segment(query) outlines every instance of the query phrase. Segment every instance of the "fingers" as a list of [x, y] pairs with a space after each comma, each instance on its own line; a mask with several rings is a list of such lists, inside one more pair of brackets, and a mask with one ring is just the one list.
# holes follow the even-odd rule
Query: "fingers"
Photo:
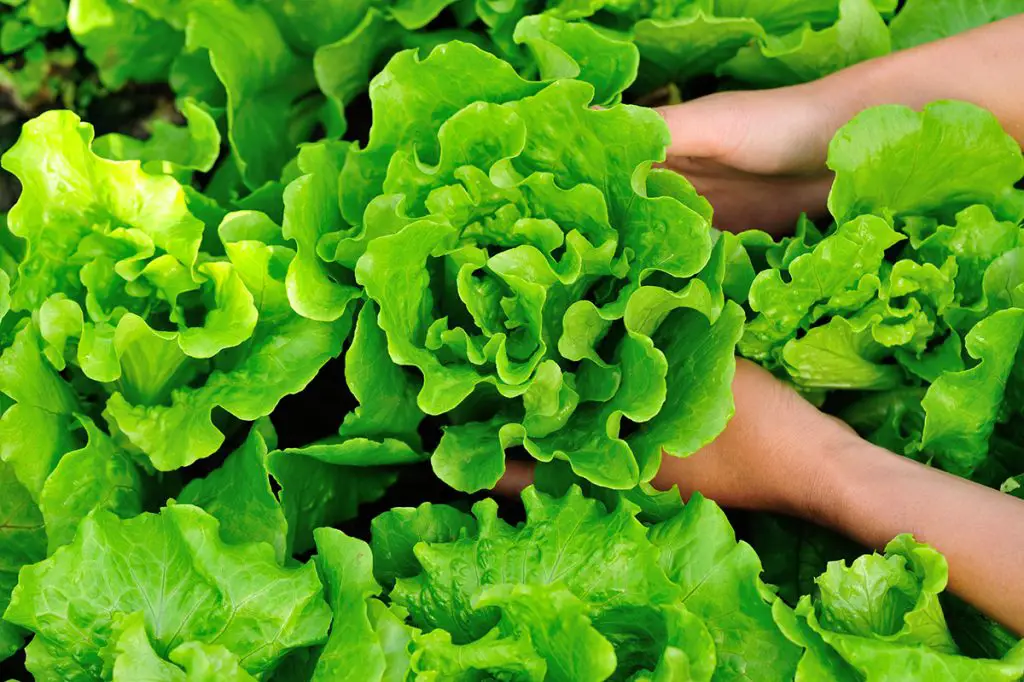
[[507, 461], [506, 466], [506, 472], [499, 480], [494, 489], [497, 494], [506, 497], [518, 497], [524, 489], [533, 484], [534, 480], [534, 462]]
[[738, 132], [735, 119], [735, 111], [723, 104], [713, 95], [681, 104], [657, 108], [658, 113], [662, 115], [670, 131], [671, 139], [668, 149], [669, 156], [705, 158], [721, 158], [725, 154], [730, 138], [734, 139]]
[[737, 170], [764, 176], [788, 176], [817, 175], [824, 170], [828, 144], [835, 131], [830, 119], [828, 107], [818, 94], [794, 86], [768, 90], [718, 93], [659, 110], [671, 133], [669, 156], [711, 159]]
[[685, 174], [697, 191], [708, 199], [714, 210], [713, 223], [717, 228], [732, 232], [739, 232], [750, 229], [764, 230], [776, 237], [791, 234], [802, 212], [814, 219], [822, 217], [827, 213], [827, 198], [831, 187], [832, 177], [827, 174], [816, 178], [724, 177], [703, 176], [695, 173]]

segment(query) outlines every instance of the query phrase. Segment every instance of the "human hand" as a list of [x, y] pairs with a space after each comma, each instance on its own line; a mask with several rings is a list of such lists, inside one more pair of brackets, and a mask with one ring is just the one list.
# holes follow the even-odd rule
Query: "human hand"
[[[822, 504], [836, 497], [830, 489], [842, 479], [833, 468], [842, 453], [867, 445], [848, 425], [819, 411], [788, 386], [759, 366], [739, 358], [733, 384], [736, 407], [734, 417], [715, 441], [690, 457], [682, 458], [664, 456], [660, 470], [653, 483], [656, 488], [665, 490], [677, 485], [685, 500], [697, 491], [726, 507], [778, 512], [809, 518], [816, 517]], [[503, 494], [514, 495], [533, 482], [532, 466], [519, 462], [509, 462], [507, 471], [496, 489]]]
[[717, 93], [688, 102], [659, 109], [673, 135], [665, 165], [687, 177], [699, 192], [708, 198], [715, 211], [715, 227], [732, 231], [756, 228], [778, 235], [792, 228], [802, 211], [815, 218], [823, 213], [832, 178], [825, 165], [828, 144], [836, 129], [835, 114], [829, 111], [828, 98], [819, 97], [812, 84], [761, 91]]
[[761, 367], [745, 359], [737, 359], [737, 368], [733, 383], [735, 415], [718, 438], [694, 455], [684, 458], [664, 456], [660, 470], [653, 483], [656, 488], [668, 489], [676, 485], [686, 500], [696, 491], [727, 507], [784, 513], [802, 517], [814, 517], [822, 498], [831, 498], [829, 490], [835, 478], [831, 469], [836, 454], [864, 443], [848, 425], [818, 410], [795, 391]]

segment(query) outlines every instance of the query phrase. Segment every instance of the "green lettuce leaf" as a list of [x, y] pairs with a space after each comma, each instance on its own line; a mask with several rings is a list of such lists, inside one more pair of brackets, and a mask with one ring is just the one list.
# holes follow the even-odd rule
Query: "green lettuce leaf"
[[287, 651], [324, 641], [331, 616], [322, 598], [322, 588], [312, 563], [292, 570], [279, 567], [269, 544], [228, 545], [221, 541], [218, 521], [198, 508], [185, 504], [164, 508], [160, 514], [144, 514], [125, 521], [108, 512], [94, 512], [84, 519], [73, 542], [42, 562], [23, 569], [4, 618], [37, 634], [30, 647], [28, 668], [41, 679], [97, 680], [103, 668], [102, 652], [111, 641], [115, 618], [141, 611], [158, 655], [191, 641], [221, 645], [238, 657], [243, 668], [254, 675], [271, 669]]
[[189, 3], [186, 50], [208, 53], [210, 66], [225, 89], [228, 124], [228, 140], [242, 177], [250, 189], [255, 189], [268, 182], [279, 180], [283, 168], [294, 155], [296, 143], [307, 139], [316, 119], [299, 113], [300, 99], [315, 87], [311, 64], [289, 48], [271, 14], [259, 4], [244, 4], [227, 0]]
[[621, 37], [604, 33], [591, 24], [564, 22], [550, 15], [536, 15], [523, 18], [515, 27], [514, 40], [530, 49], [541, 79], [574, 78], [591, 83], [595, 88], [595, 103], [606, 104], [617, 102], [623, 92], [636, 78], [639, 65], [639, 52], [635, 46]]
[[650, 90], [670, 82], [683, 82], [696, 76], [712, 72], [720, 65], [731, 59], [745, 46], [768, 37], [764, 27], [756, 20], [745, 15], [715, 16], [700, 5], [709, 3], [696, 3], [689, 6], [684, 14], [670, 18], [646, 18], [638, 22], [633, 29], [635, 42], [640, 51], [641, 61], [638, 85], [641, 89]]
[[181, 113], [186, 122], [186, 126], [176, 126], [162, 119], [153, 121], [148, 139], [142, 140], [126, 135], [113, 133], [97, 138], [94, 144], [94, 151], [102, 157], [114, 160], [141, 160], [148, 171], [174, 174], [178, 177], [187, 179], [186, 171], [208, 172], [212, 169], [220, 154], [221, 137], [214, 118], [202, 105], [186, 97], [180, 104]]
[[[902, 215], [950, 215], [974, 203], [986, 203], [995, 208], [1024, 174], [1024, 158], [1016, 141], [1004, 131], [992, 114], [974, 105], [961, 102], [944, 101], [930, 104], [920, 113], [903, 106], [881, 106], [862, 112], [836, 134], [829, 147], [828, 166], [837, 174], [829, 199], [829, 211], [841, 222], [863, 213]], [[996, 217], [1019, 219], [1018, 215], [1000, 215]]]
[[285, 210], [282, 231], [284, 237], [296, 243], [296, 255], [289, 266], [287, 278], [287, 290], [290, 303], [297, 313], [310, 319], [331, 321], [341, 316], [351, 301], [359, 295], [352, 282], [337, 281], [328, 266], [316, 256], [318, 243], [322, 236], [341, 230], [344, 224], [340, 213], [338, 197], [338, 177], [349, 146], [343, 143], [325, 142], [300, 148], [297, 161], [298, 167], [304, 174], [289, 184], [284, 195]]
[[[15, 310], [32, 311], [36, 321], [4, 355], [19, 364], [22, 378], [11, 377], [11, 386], [1, 389], [16, 401], [64, 415], [79, 410], [71, 389], [62, 387], [53, 370], [82, 372], [78, 388], [90, 394], [89, 400], [103, 403], [108, 395], [115, 444], [147, 454], [167, 469], [213, 453], [217, 445], [180, 455], [194, 444], [174, 438], [147, 438], [146, 433], [162, 427], [149, 418], [162, 415], [194, 390], [216, 406], [231, 383], [223, 375], [240, 369], [259, 370], [260, 352], [268, 346], [267, 333], [288, 309], [281, 284], [279, 302], [268, 296], [279, 261], [287, 261], [288, 251], [243, 239], [226, 246], [228, 260], [199, 254], [207, 241], [206, 226], [190, 212], [191, 199], [172, 177], [145, 174], [138, 161], [109, 161], [91, 150], [92, 128], [69, 112], [49, 112], [27, 124], [18, 143], [3, 157], [3, 164], [21, 180], [24, 191], [9, 217], [10, 233], [25, 240], [26, 249], [20, 261], [10, 301]], [[34, 333], [41, 337], [44, 359], [37, 362], [23, 355]], [[303, 377], [300, 373], [286, 378], [282, 393], [267, 397], [271, 407], [261, 407], [262, 416]], [[50, 395], [43, 400], [34, 396], [39, 389]], [[202, 415], [203, 404], [187, 420]], [[341, 349], [325, 351], [329, 357]]]
[[[12, 592], [18, 580], [18, 572], [22, 567], [42, 560], [46, 556], [47, 538], [42, 516], [29, 493], [17, 479], [11, 466], [0, 461], [0, 484], [4, 493], [0, 501], [0, 513], [5, 521], [0, 534], [0, 606], [6, 609], [10, 602]], [[0, 620], [0, 660], [6, 660], [23, 646], [24, 631], [8, 620]]]
[[365, 0], [360, 0], [342, 9], [341, 16], [357, 11], [360, 19], [345, 32], [334, 40], [318, 44], [313, 57], [314, 72], [317, 85], [336, 111], [340, 112], [367, 89], [375, 70], [384, 58], [398, 49], [405, 32], [401, 25], [385, 13]]
[[761, 563], [753, 549], [746, 542], [737, 542], [734, 532], [724, 514], [714, 503], [696, 493], [680, 514], [651, 528], [649, 534], [650, 540], [660, 553], [660, 563], [665, 572], [683, 591], [682, 605], [703, 621], [715, 643], [717, 654], [716, 680], [768, 680], [791, 679], [796, 669], [799, 652], [782, 634], [772, 617], [772, 604], [778, 599], [761, 580]]
[[879, 637], [895, 643], [921, 645], [944, 653], [955, 653], [957, 649], [946, 627], [938, 595], [946, 587], [947, 571], [945, 562], [939, 553], [929, 547], [916, 543], [908, 536], [901, 536], [887, 546], [885, 556], [874, 554], [860, 557], [848, 567], [839, 562], [830, 563], [827, 570], [815, 580], [820, 591], [815, 611], [821, 627], [834, 631], [864, 637]]
[[178, 502], [199, 507], [218, 520], [222, 539], [229, 543], [265, 542], [273, 547], [277, 561], [284, 563], [288, 525], [280, 504], [271, 487], [268, 469], [268, 449], [266, 441], [259, 428], [253, 428], [243, 445], [226, 458], [223, 464], [205, 478], [195, 479], [185, 486], [177, 497]]
[[945, 469], [960, 476], [970, 476], [982, 463], [988, 454], [988, 444], [996, 422], [1002, 415], [1005, 388], [1016, 362], [1024, 331], [1024, 311], [1015, 308], [997, 312], [974, 327], [965, 339], [965, 348], [970, 357], [978, 361], [973, 367], [959, 372], [947, 372], [935, 380], [922, 400], [925, 416], [921, 447]]
[[[280, 487], [279, 497], [288, 525], [288, 554], [304, 552], [312, 547], [314, 539], [313, 531], [319, 527], [336, 525], [357, 517], [360, 504], [377, 501], [395, 481], [397, 474], [391, 467], [369, 467], [365, 462], [355, 466], [347, 466], [342, 462], [333, 462], [331, 456], [333, 448], [318, 451], [315, 445], [311, 447], [272, 452], [268, 459], [269, 472]], [[371, 441], [354, 441], [350, 444], [357, 450], [356, 459], [374, 462], [377, 453], [387, 452], [389, 446]]]
[[467, 682], [501, 675], [526, 682], [542, 682], [546, 677], [547, 669], [546, 662], [534, 651], [528, 638], [504, 638], [496, 628], [482, 638], [466, 644], [453, 644], [451, 635], [443, 630], [437, 630], [415, 637], [410, 669], [417, 675], [417, 679], [432, 680], [451, 680], [455, 682]]
[[[412, 578], [398, 578], [391, 600], [409, 610], [413, 623], [425, 629], [446, 629], [458, 644], [480, 637], [499, 621], [494, 609], [474, 610], [472, 600], [487, 586], [497, 584], [536, 584], [563, 583], [569, 590], [604, 611], [627, 606], [675, 602], [680, 595], [679, 589], [669, 581], [659, 567], [654, 549], [647, 543], [645, 528], [633, 518], [633, 512], [625, 505], [612, 512], [604, 511], [599, 502], [585, 499], [578, 489], [572, 489], [563, 499], [553, 499], [528, 489], [523, 496], [529, 522], [517, 530], [497, 518], [497, 506], [492, 500], [479, 503], [473, 508], [478, 524], [478, 535], [461, 537], [449, 543], [416, 544], [413, 552], [423, 571]], [[481, 566], [481, 571], [464, 572], [471, 565]], [[629, 560], [630, 570], [623, 570], [621, 562]]]
[[[224, 432], [213, 423], [214, 412], [221, 408], [242, 421], [253, 421], [269, 415], [284, 397], [302, 391], [327, 362], [339, 355], [352, 323], [348, 315], [333, 322], [319, 322], [297, 316], [288, 305], [285, 278], [293, 251], [274, 242], [280, 239], [280, 228], [261, 213], [241, 212], [227, 216], [219, 229], [229, 260], [251, 299], [259, 317], [250, 339], [236, 350], [218, 355], [204, 381], [174, 387], [162, 401], [140, 400], [126, 392], [114, 393], [107, 402], [105, 415], [127, 446], [145, 453], [156, 468], [164, 471], [179, 468], [215, 453], [224, 441]], [[288, 372], [279, 371], [282, 366], [290, 368]]]
[[[985, 280], [990, 266], [1001, 257], [1021, 245], [1022, 231], [1015, 221], [998, 221], [988, 206], [979, 204], [964, 209], [956, 214], [954, 225], [936, 225], [932, 231], [922, 238], [918, 235], [913, 246], [915, 258], [941, 267], [948, 259], [953, 258], [956, 264], [955, 290], [957, 306], [967, 309], [972, 313], [984, 304], [991, 304], [985, 288]], [[969, 322], [974, 317], [965, 311], [964, 322]]]
[[757, 552], [764, 566], [764, 581], [776, 587], [781, 600], [794, 605], [802, 594], [812, 594], [815, 590], [814, 580], [825, 570], [829, 562], [844, 559], [853, 559], [861, 554], [863, 548], [847, 538], [809, 522], [776, 515], [760, 514], [750, 519], [749, 536], [751, 544]]
[[[76, 271], [85, 266], [86, 254], [75, 257], [83, 239], [95, 251], [104, 248], [103, 238], [109, 240], [110, 256], [128, 281], [139, 278], [146, 260], [153, 258], [157, 249], [190, 270], [195, 267], [204, 226], [188, 212], [182, 187], [171, 178], [145, 175], [137, 162], [115, 162], [97, 157], [91, 149], [93, 128], [70, 112], [48, 112], [26, 124], [18, 143], [3, 155], [3, 167], [18, 177], [24, 187], [20, 199], [8, 215], [10, 233], [27, 241], [27, 248], [12, 295], [14, 309], [35, 309], [60, 283], [65, 287], [56, 289], [73, 297], [81, 292], [84, 282], [74, 283]], [[98, 305], [110, 304], [100, 298], [107, 292], [95, 291]], [[146, 203], [135, 200], [140, 194], [148, 197]]]
[[4, 4], [9, 6], [0, 20], [0, 53], [11, 54], [24, 49], [50, 33], [64, 29], [68, 7], [67, 0], [6, 0]]
[[599, 681], [605, 680], [615, 672], [617, 661], [612, 644], [593, 627], [587, 604], [563, 586], [550, 584], [542, 585], [520, 584], [516, 585], [495, 585], [484, 590], [474, 601], [475, 608], [498, 608], [502, 614], [497, 628], [507, 638], [528, 637], [536, 653], [547, 665], [546, 680], [561, 682], [584, 679]]
[[373, 304], [365, 304], [360, 310], [351, 344], [346, 353], [346, 381], [353, 396], [359, 404], [345, 419], [339, 431], [342, 437], [349, 437], [398, 440], [418, 452], [421, 438], [418, 431], [423, 415], [415, 400], [420, 387], [408, 371], [390, 362], [386, 337], [378, 325]]
[[448, 507], [426, 505], [416, 510], [396, 510], [379, 517], [373, 524], [373, 546], [383, 580], [397, 579], [390, 596], [426, 634], [414, 636], [413, 670], [462, 674], [451, 679], [474, 679], [470, 671], [516, 673], [526, 679], [676, 679], [710, 680], [715, 670], [715, 644], [701, 620], [678, 602], [682, 594], [659, 567], [659, 552], [647, 538], [647, 529], [634, 518], [638, 508], [623, 500], [611, 512], [573, 486], [561, 498], [550, 498], [529, 488], [522, 496], [528, 513], [526, 523], [514, 528], [497, 519], [495, 503], [485, 500], [474, 507], [475, 520]]
[[178, 646], [170, 652], [166, 661], [155, 651], [147, 633], [144, 613], [140, 611], [124, 617], [115, 628], [116, 642], [105, 652], [108, 659], [112, 658], [110, 679], [114, 682], [126, 682], [140, 680], [156, 682], [213, 682], [219, 680], [227, 682], [253, 682], [257, 679], [250, 675], [241, 667], [238, 657], [222, 646], [204, 644], [197, 642], [187, 642]]
[[[862, 304], [873, 293], [871, 289], [882, 266], [886, 250], [905, 239], [884, 220], [875, 216], [865, 215], [840, 225], [834, 232], [814, 247], [812, 251], [796, 257], [788, 266], [789, 281], [783, 280], [781, 269], [769, 268], [758, 273], [749, 290], [749, 305], [757, 315], [747, 326], [739, 347], [741, 354], [764, 363], [778, 357], [780, 345], [791, 339], [800, 328], [806, 325], [830, 307], [845, 306], [847, 298], [854, 297]], [[867, 297], [860, 294], [866, 288]]]
[[[74, 0], [69, 11], [69, 27], [99, 70], [103, 83], [115, 90], [130, 82], [169, 82], [182, 99], [195, 98], [210, 108], [227, 113], [227, 139], [232, 151], [230, 163], [249, 191], [280, 180], [282, 171], [295, 154], [295, 144], [307, 140], [318, 123], [324, 123], [332, 132], [341, 130], [341, 111], [324, 111], [324, 99], [318, 96], [311, 57], [291, 45], [282, 31], [296, 26], [280, 14], [281, 4], [269, 3], [272, 7], [235, 0], [169, 3], [163, 0]], [[129, 148], [137, 146], [120, 138], [111, 143], [129, 147], [128, 154], [139, 155]], [[190, 163], [206, 165], [209, 156], [199, 155]], [[172, 159], [161, 157], [160, 161], [177, 161], [180, 151]], [[163, 129], [164, 136], [170, 136], [171, 130]]]
[[87, 57], [97, 66], [102, 83], [113, 89], [118, 89], [130, 81], [146, 83], [164, 81], [169, 77], [171, 65], [184, 45], [184, 36], [180, 28], [168, 22], [169, 4], [160, 0], [143, 0], [139, 2], [127, 2], [123, 0], [71, 0], [67, 19], [68, 27], [78, 43], [84, 48]]
[[398, 607], [387, 607], [380, 598], [381, 591], [372, 574], [373, 559], [368, 544], [329, 528], [318, 528], [315, 533], [316, 554], [315, 559], [333, 615], [331, 632], [325, 645], [314, 650], [308, 661], [301, 664], [286, 659], [272, 679], [311, 680], [315, 682], [350, 680], [381, 682], [403, 682], [411, 669], [412, 641], [419, 632], [404, 623], [406, 614]]
[[371, 525], [374, 575], [381, 584], [391, 587], [397, 578], [413, 578], [423, 569], [416, 557], [415, 546], [420, 542], [435, 544], [454, 542], [464, 536], [474, 536], [477, 531], [476, 518], [447, 505], [434, 505], [428, 502], [416, 508], [394, 508], [374, 518]]
[[131, 518], [142, 511], [142, 482], [140, 474], [133, 461], [87, 418], [78, 417], [87, 435], [87, 443], [83, 448], [69, 452], [62, 457], [46, 480], [39, 494], [39, 508], [45, 523], [49, 554], [73, 539], [80, 523], [88, 514], [97, 509], [107, 510], [123, 518]]

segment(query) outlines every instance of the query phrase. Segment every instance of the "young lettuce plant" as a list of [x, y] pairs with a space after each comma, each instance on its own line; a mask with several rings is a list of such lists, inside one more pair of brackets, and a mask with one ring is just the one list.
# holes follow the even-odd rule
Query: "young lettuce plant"
[[[453, 42], [421, 58], [414, 50], [398, 54], [370, 87], [375, 123], [365, 149], [324, 144], [297, 187], [290, 187], [286, 233], [297, 241], [297, 256], [288, 275], [292, 303], [302, 315], [331, 320], [361, 288], [367, 297], [346, 362], [349, 368], [371, 367], [385, 379], [375, 382], [368, 398], [391, 409], [373, 411], [379, 430], [413, 431], [422, 415], [444, 416], [444, 434], [431, 456], [435, 472], [455, 488], [470, 492], [492, 487], [504, 470], [505, 450], [520, 445], [538, 460], [565, 459], [580, 476], [612, 488], [629, 488], [655, 475], [662, 449], [684, 457], [720, 432], [731, 413], [732, 354], [742, 326], [742, 311], [723, 297], [724, 249], [709, 227], [710, 208], [679, 175], [651, 167], [663, 158], [669, 132], [656, 112], [623, 105], [594, 109], [595, 86], [581, 80], [532, 81], [521, 78], [509, 64], [469, 44]], [[316, 187], [319, 200], [302, 207], [295, 197]]]
[[92, 128], [69, 112], [50, 112], [27, 124], [18, 143], [3, 158], [3, 166], [21, 180], [23, 194], [8, 216], [9, 231], [25, 243], [10, 289], [11, 332], [0, 358], [0, 388], [14, 403], [1, 422], [19, 441], [47, 436], [41, 429], [18, 428], [14, 422], [40, 410], [49, 415], [83, 415], [104, 420], [117, 443], [160, 471], [174, 470], [217, 452], [226, 437], [213, 423], [214, 411], [222, 409], [246, 422], [268, 415], [284, 396], [300, 391], [328, 360], [339, 355], [350, 324], [347, 316], [332, 324], [296, 316], [288, 304], [283, 278], [294, 252], [281, 244], [280, 229], [262, 214], [247, 211], [229, 215], [215, 232], [191, 213], [186, 192], [171, 176], [145, 174], [137, 161], [116, 162], [101, 158], [91, 150]]
[[861, 114], [836, 134], [827, 161], [837, 175], [828, 203], [837, 224], [823, 236], [806, 225], [796, 236], [774, 246], [757, 235], [742, 235], [754, 259], [767, 264], [750, 286], [748, 303], [754, 314], [738, 347], [743, 354], [780, 371], [804, 389], [859, 392], [842, 416], [890, 449], [926, 459], [954, 473], [996, 485], [1024, 468], [1024, 453], [1016, 443], [1014, 417], [1022, 410], [1019, 352], [1024, 331], [1024, 284], [1019, 265], [1024, 249], [1024, 193], [1013, 187], [1024, 175], [1024, 158], [1018, 145], [988, 112], [964, 103], [939, 102], [918, 113], [903, 107], [881, 107]]
[[[353, 518], [359, 503], [378, 498], [395, 477], [392, 471], [340, 468], [299, 451], [275, 451], [276, 437], [267, 419], [259, 421], [242, 444], [205, 478], [192, 478], [158, 514], [141, 513], [140, 497], [155, 481], [115, 477], [118, 462], [129, 462], [110, 441], [93, 428], [88, 447], [64, 455], [45, 482], [38, 508], [11, 473], [22, 470], [0, 464], [5, 494], [0, 509], [18, 528], [0, 535], [0, 551], [8, 566], [17, 559], [28, 566], [17, 576], [18, 588], [4, 584], [0, 656], [13, 653], [26, 630], [36, 635], [26, 651], [28, 669], [40, 680], [138, 680], [145, 670], [158, 680], [213, 679], [205, 676], [183, 677], [179, 667], [190, 673], [211, 665], [222, 673], [214, 679], [263, 680], [276, 668], [288, 679], [302, 679], [300, 662], [286, 655], [298, 648], [296, 659], [304, 659], [326, 639], [330, 613], [312, 562], [301, 566], [293, 557], [314, 548], [314, 528], [318, 539], [327, 527]], [[335, 631], [343, 634], [353, 619], [339, 612]], [[358, 636], [336, 636], [346, 648], [356, 644]], [[155, 495], [144, 501], [153, 508], [166, 500]], [[336, 591], [327, 572], [322, 576], [333, 595]], [[68, 571], [83, 573], [69, 582]], [[364, 672], [359, 665], [349, 664], [350, 671]], [[105, 489], [96, 482], [113, 478]]]
[[[329, 360], [339, 355], [351, 325], [351, 314], [326, 323], [297, 316], [288, 303], [284, 278], [294, 252], [283, 245], [280, 228], [262, 214], [250, 211], [231, 214], [210, 226], [191, 213], [193, 195], [170, 176], [146, 173], [139, 161], [111, 161], [92, 150], [93, 129], [70, 112], [49, 112], [25, 125], [21, 138], [2, 158], [3, 167], [19, 179], [23, 190], [0, 235], [0, 470], [4, 494], [0, 507], [13, 532], [0, 534], [6, 579], [0, 588], [0, 604], [7, 605], [18, 568], [55, 555], [90, 518], [117, 534], [118, 516], [130, 520], [172, 491], [177, 478], [154, 475], [185, 467], [220, 450], [228, 435], [273, 411], [283, 397], [301, 391]], [[344, 478], [364, 485], [364, 491], [340, 486], [329, 508], [304, 481], [342, 478], [310, 458], [291, 457], [273, 464], [273, 474], [287, 494], [286, 512], [293, 521], [301, 504], [309, 523], [334, 522], [350, 517], [359, 501], [379, 496], [390, 479], [373, 471]], [[20, 648], [23, 627], [33, 628], [13, 610], [0, 627], [0, 659]], [[32, 648], [33, 656], [64, 658], [69, 641], [56, 634]], [[223, 536], [246, 524], [237, 505], [221, 526]], [[294, 521], [287, 548], [302, 552], [302, 530]], [[266, 492], [271, 497], [264, 457], [256, 456]], [[139, 537], [127, 546], [153, 539], [140, 520]], [[245, 542], [268, 539], [240, 533], [230, 539]], [[97, 637], [107, 637], [111, 623], [97, 623]], [[183, 496], [184, 500], [206, 502], [196, 491]], [[285, 539], [272, 542], [284, 560]], [[165, 551], [175, 554], [176, 540], [170, 539]], [[89, 557], [71, 560], [78, 570]], [[83, 546], [86, 554], [109, 550]]]
[[[3, 488], [0, 510], [11, 531], [0, 534], [5, 579], [0, 588], [0, 605], [7, 606], [19, 567], [43, 560], [73, 539], [80, 524], [94, 510], [131, 519], [144, 510], [159, 485], [149, 472], [174, 470], [215, 453], [226, 439], [221, 431], [270, 413], [283, 396], [301, 390], [329, 359], [340, 354], [349, 318], [328, 324], [295, 316], [288, 304], [283, 280], [292, 251], [277, 244], [269, 222], [244, 213], [224, 222], [223, 239], [190, 213], [184, 189], [172, 177], [146, 174], [138, 162], [115, 162], [97, 156], [91, 149], [92, 128], [69, 112], [50, 112], [26, 124], [20, 141], [3, 156], [3, 166], [20, 180], [23, 191], [0, 236], [0, 480]], [[289, 500], [307, 500], [300, 472], [316, 464], [296, 459], [280, 463], [275, 474], [289, 485]], [[24, 638], [14, 616], [0, 623], [0, 659], [12, 655]], [[235, 416], [213, 423], [214, 413], [223, 409]], [[335, 503], [332, 520], [342, 513]]]
[[886, 546], [884, 555], [875, 554], [860, 556], [848, 566], [840, 561], [829, 563], [826, 571], [815, 579], [816, 595], [803, 595], [793, 610], [780, 601], [774, 603], [772, 609], [775, 620], [790, 641], [804, 649], [796, 671], [797, 679], [807, 678], [849, 681], [904, 674], [910, 664], [923, 679], [950, 681], [974, 678], [990, 680], [1017, 680], [1024, 672], [1024, 647], [1016, 646], [1000, 659], [977, 659], [964, 656], [951, 635], [939, 597], [948, 584], [948, 566], [943, 556], [931, 547], [918, 543], [909, 535], [900, 535]]

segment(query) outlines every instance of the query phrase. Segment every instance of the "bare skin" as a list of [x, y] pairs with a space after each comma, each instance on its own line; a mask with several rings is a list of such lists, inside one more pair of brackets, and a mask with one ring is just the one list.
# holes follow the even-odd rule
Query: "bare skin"
[[943, 40], [859, 64], [812, 83], [764, 91], [719, 93], [661, 110], [673, 135], [666, 165], [686, 175], [714, 206], [716, 226], [734, 231], [757, 228], [779, 233], [789, 230], [802, 210], [813, 216], [823, 215], [831, 178], [825, 166], [828, 142], [837, 130], [863, 109], [880, 104], [902, 104], [917, 108], [938, 99], [961, 99], [991, 109], [1009, 133], [1024, 143], [1024, 108], [1019, 65], [1024, 63], [1024, 14]]
[[[909, 532], [943, 552], [949, 563], [949, 587], [953, 592], [1017, 633], [1024, 634], [1024, 501], [895, 455], [860, 439], [848, 426], [824, 414], [761, 368], [739, 359], [734, 384], [736, 415], [716, 441], [687, 459], [666, 457], [654, 484], [663, 490], [677, 484], [685, 498], [698, 491], [728, 507], [784, 513], [824, 525], [879, 550], [896, 535]], [[674, 136], [666, 165], [685, 174], [715, 207], [717, 226], [734, 230], [755, 227], [783, 233], [802, 212], [823, 215], [831, 177], [824, 165], [828, 142], [837, 129], [864, 108], [893, 102], [918, 108], [937, 99], [962, 99], [989, 108], [1016, 139], [1024, 143], [1024, 91], [1021, 87], [1020, 65], [1024, 63], [1024, 14], [925, 46], [861, 64], [813, 83], [767, 91], [722, 93], [661, 110]], [[509, 494], [530, 484], [533, 472], [521, 465], [511, 467], [498, 489]]]

